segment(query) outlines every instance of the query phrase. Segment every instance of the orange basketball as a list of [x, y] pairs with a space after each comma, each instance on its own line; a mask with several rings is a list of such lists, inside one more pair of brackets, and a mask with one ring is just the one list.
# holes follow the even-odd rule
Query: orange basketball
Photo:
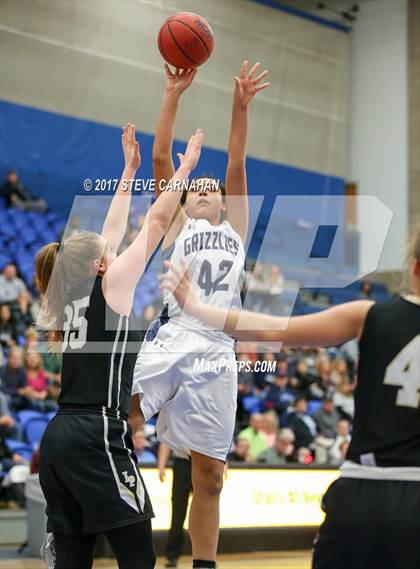
[[196, 14], [188, 12], [180, 12], [167, 19], [159, 30], [158, 39], [158, 47], [163, 58], [170, 64], [176, 67], [183, 69], [193, 68], [203, 64], [209, 57], [213, 51], [214, 43], [214, 34], [207, 20]]

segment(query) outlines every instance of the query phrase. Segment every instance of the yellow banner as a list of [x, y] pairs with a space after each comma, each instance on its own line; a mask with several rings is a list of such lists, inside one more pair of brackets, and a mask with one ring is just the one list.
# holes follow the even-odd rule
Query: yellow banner
[[[281, 470], [259, 469], [230, 469], [227, 474], [221, 498], [221, 515], [220, 524], [222, 528], [282, 527], [299, 526], [319, 526], [324, 517], [320, 506], [322, 497], [328, 487], [338, 476], [338, 470]], [[166, 482], [160, 482], [157, 469], [142, 469], [142, 474], [149, 492], [156, 516], [153, 522], [154, 530], [165, 530], [169, 528], [171, 516], [171, 500], [172, 470], [166, 470]]]

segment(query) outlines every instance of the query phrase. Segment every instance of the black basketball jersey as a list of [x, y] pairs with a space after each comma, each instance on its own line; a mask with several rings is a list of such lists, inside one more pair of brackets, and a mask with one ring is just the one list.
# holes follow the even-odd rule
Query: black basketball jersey
[[106, 407], [124, 415], [129, 413], [133, 375], [137, 352], [140, 347], [140, 335], [134, 324], [134, 318], [118, 314], [107, 305], [102, 289], [102, 277], [96, 277], [96, 279], [88, 279], [72, 292], [64, 311], [64, 324], [63, 359], [61, 393], [59, 399], [59, 405], [86, 405]]
[[358, 373], [358, 384], [355, 394], [355, 411], [352, 440], [347, 455], [349, 460], [370, 466], [397, 467], [420, 467], [420, 306], [416, 298], [398, 298], [374, 304], [368, 312], [360, 342], [360, 355]]

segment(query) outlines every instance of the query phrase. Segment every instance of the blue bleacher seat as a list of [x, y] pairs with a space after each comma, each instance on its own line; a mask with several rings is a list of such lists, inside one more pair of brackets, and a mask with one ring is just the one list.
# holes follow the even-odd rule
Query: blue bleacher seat
[[31, 461], [33, 454], [34, 450], [32, 446], [23, 444], [24, 443], [20, 443], [20, 446], [16, 446], [13, 450], [12, 452], [16, 453], [22, 456], [23, 456], [23, 458], [29, 462]]
[[36, 418], [30, 419], [25, 426], [25, 434], [28, 441], [34, 449], [38, 445], [46, 428], [48, 424], [48, 419], [44, 416]]
[[28, 410], [22, 410], [17, 413], [18, 420], [22, 427], [24, 429], [27, 422], [32, 419], [35, 418], [43, 418], [45, 414], [38, 412], [40, 411]]
[[309, 415], [313, 415], [318, 409], [320, 409], [322, 405], [322, 401], [316, 400], [309, 400], [308, 403], [308, 413]]

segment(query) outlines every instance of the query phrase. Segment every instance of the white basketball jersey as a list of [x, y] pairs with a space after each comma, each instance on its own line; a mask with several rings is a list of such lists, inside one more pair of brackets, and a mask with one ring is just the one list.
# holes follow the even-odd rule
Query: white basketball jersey
[[[181, 258], [186, 263], [195, 291], [205, 303], [227, 309], [241, 308], [241, 301], [240, 294], [244, 279], [245, 252], [241, 239], [227, 220], [218, 225], [212, 225], [205, 219], [188, 218], [181, 232], [171, 246], [164, 253], [164, 258], [169, 259], [177, 267], [181, 267]], [[212, 329], [199, 320], [184, 313], [175, 300], [171, 292], [165, 290], [164, 297], [164, 303], [168, 305], [168, 315], [174, 322], [181, 324], [184, 330], [207, 330]]]

